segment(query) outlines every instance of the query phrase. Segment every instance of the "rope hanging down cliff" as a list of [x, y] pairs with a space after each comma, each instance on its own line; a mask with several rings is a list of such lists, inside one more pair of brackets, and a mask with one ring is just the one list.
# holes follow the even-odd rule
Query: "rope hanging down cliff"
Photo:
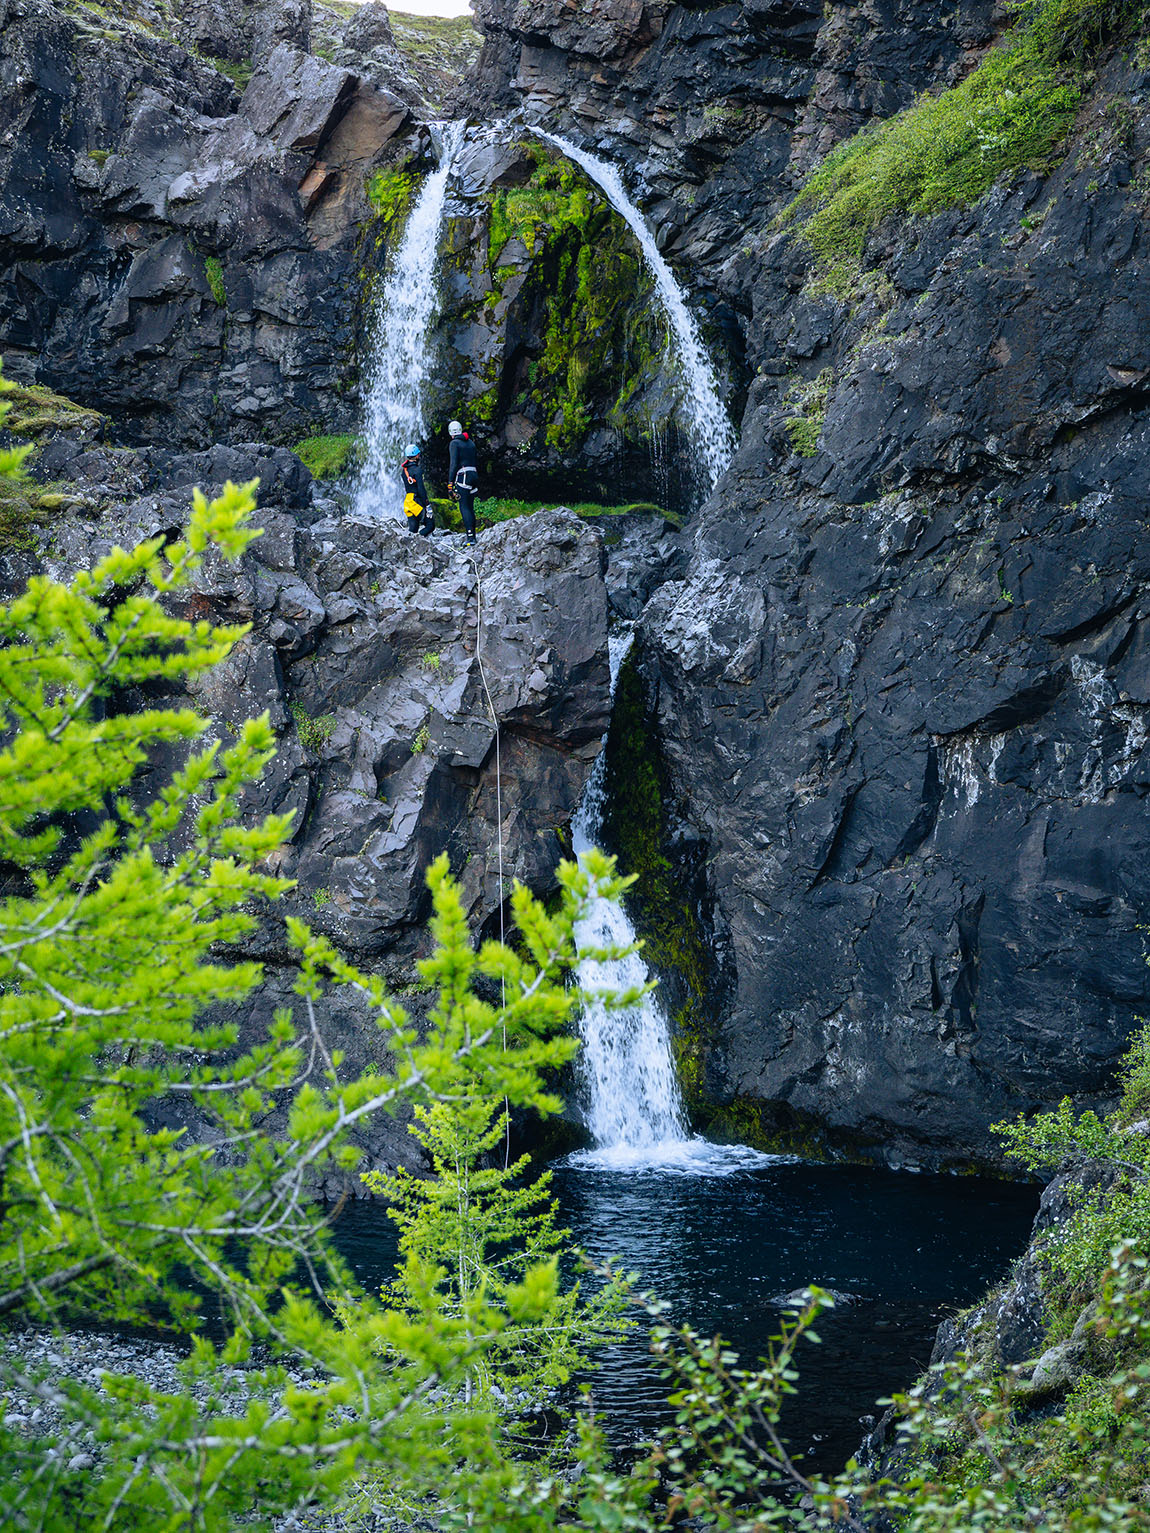
[[[505, 939], [504, 916], [504, 876], [501, 779], [501, 730], [489, 687], [482, 655], [483, 614], [482, 583], [478, 562], [474, 554], [469, 554], [475, 572], [477, 613], [476, 620], [476, 658], [489, 713], [495, 730], [496, 774], [496, 818], [499, 896], [499, 935], [501, 945]], [[510, 1144], [509, 1104], [506, 1097], [504, 1103], [506, 1124], [505, 1141], [505, 1167], [509, 1164]], [[505, 977], [501, 974], [501, 1001], [505, 1012], [506, 1005]], [[506, 1050], [506, 1026], [504, 1021], [503, 1030], [503, 1046]]]

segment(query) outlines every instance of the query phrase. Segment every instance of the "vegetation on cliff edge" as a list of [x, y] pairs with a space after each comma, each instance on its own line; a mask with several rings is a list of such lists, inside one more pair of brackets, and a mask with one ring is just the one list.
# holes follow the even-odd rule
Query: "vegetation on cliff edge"
[[858, 261], [868, 234], [887, 217], [911, 214], [924, 215], [976, 202], [1002, 175], [1027, 166], [1042, 170], [1073, 122], [1081, 102], [1088, 65], [1103, 45], [1136, 31], [1150, 11], [1144, 0], [1015, 0], [1015, 25], [964, 80], [952, 88], [922, 95], [913, 107], [859, 133], [834, 149], [779, 218], [785, 226], [806, 215], [801, 232], [823, 268]]

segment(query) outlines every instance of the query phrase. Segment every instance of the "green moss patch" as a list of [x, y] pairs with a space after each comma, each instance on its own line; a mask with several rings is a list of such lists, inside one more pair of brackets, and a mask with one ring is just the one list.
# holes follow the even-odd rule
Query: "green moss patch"
[[[577, 166], [542, 144], [531, 141], [521, 145], [534, 167], [525, 186], [495, 191], [489, 207], [488, 264], [493, 287], [488, 303], [497, 304], [505, 276], [516, 264], [500, 265], [509, 245], [518, 240], [532, 258], [531, 282], [542, 314], [537, 345], [527, 366], [516, 407], [542, 423], [546, 444], [566, 453], [579, 445], [596, 419], [608, 419], [624, 430], [631, 421], [630, 405], [642, 385], [660, 368], [665, 339], [649, 278], [629, 229]], [[496, 390], [487, 407], [494, 411], [500, 402]]]
[[334, 434], [307, 437], [293, 444], [292, 449], [310, 471], [315, 480], [338, 479], [353, 466], [361, 444], [358, 438], [350, 434]]
[[951, 89], [921, 97], [913, 107], [838, 146], [779, 218], [786, 225], [808, 214], [802, 233], [823, 266], [859, 260], [868, 233], [889, 216], [930, 214], [978, 201], [1003, 174], [1028, 166], [1042, 171], [1072, 124], [1083, 97], [1086, 64], [1100, 46], [1144, 24], [1149, 9], [1143, 0], [1024, 0], [1013, 28], [966, 79]]
[[387, 228], [397, 219], [405, 220], [414, 200], [416, 189], [419, 179], [417, 172], [408, 165], [398, 168], [378, 169], [369, 176], [365, 187], [369, 203], [377, 216]]
[[219, 307], [227, 307], [227, 298], [222, 265], [219, 258], [215, 256], [210, 256], [205, 259], [205, 276], [214, 301]]
[[42, 485], [26, 478], [10, 479], [0, 476], [0, 552], [35, 548], [34, 529], [46, 526], [57, 516], [77, 503], [77, 497], [60, 484]]
[[791, 439], [793, 451], [800, 457], [812, 457], [817, 453], [819, 440], [825, 421], [833, 374], [831, 368], [825, 368], [813, 379], [797, 385], [790, 391], [785, 402], [794, 413], [787, 419], [786, 426]]
[[106, 419], [97, 411], [77, 404], [43, 386], [16, 384], [4, 393], [4, 403], [10, 407], [3, 427], [17, 436], [35, 439], [52, 433], [86, 427], [101, 432]]
[[199, 55], [222, 75], [229, 80], [241, 95], [253, 76], [254, 66], [250, 60], [235, 62], [215, 56]]
[[[591, 502], [564, 503], [564, 508], [585, 519], [610, 518], [634, 513], [660, 516], [674, 527], [682, 526], [682, 519], [678, 513], [667, 510], [653, 503], [641, 502], [618, 505], [608, 505]], [[485, 500], [476, 500], [476, 513], [487, 524], [493, 525], [534, 514], [547, 509], [558, 509], [559, 502], [551, 504], [538, 500], [493, 497]]]

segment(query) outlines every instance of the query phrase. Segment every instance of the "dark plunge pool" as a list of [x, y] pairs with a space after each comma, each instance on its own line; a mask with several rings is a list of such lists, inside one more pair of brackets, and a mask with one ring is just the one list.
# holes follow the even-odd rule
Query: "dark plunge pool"
[[[554, 1168], [556, 1193], [573, 1238], [596, 1260], [614, 1257], [672, 1304], [669, 1318], [705, 1333], [719, 1332], [753, 1364], [779, 1324], [778, 1298], [812, 1281], [856, 1297], [818, 1322], [823, 1344], [800, 1351], [800, 1394], [785, 1418], [788, 1439], [810, 1467], [837, 1470], [859, 1445], [861, 1416], [873, 1410], [877, 1398], [909, 1385], [927, 1361], [940, 1317], [975, 1300], [1022, 1250], [1037, 1206], [1038, 1189], [969, 1177], [929, 1176], [853, 1167], [779, 1162], [725, 1176], [695, 1176], [656, 1171], [616, 1171], [561, 1164]], [[593, 1398], [608, 1420], [611, 1439], [621, 1447], [646, 1438], [673, 1414], [665, 1403], [663, 1383], [649, 1358], [645, 1333], [638, 1331], [604, 1353], [592, 1381]], [[395, 1251], [394, 1228], [379, 1205], [348, 1205], [336, 1226], [336, 1241], [364, 1284], [374, 1287], [389, 1274]]]

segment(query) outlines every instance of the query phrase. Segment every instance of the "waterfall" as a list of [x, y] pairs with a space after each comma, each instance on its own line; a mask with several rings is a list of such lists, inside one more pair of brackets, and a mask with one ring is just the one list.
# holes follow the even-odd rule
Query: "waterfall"
[[[613, 1170], [660, 1170], [685, 1174], [722, 1175], [779, 1160], [744, 1146], [718, 1146], [690, 1134], [671, 1049], [669, 1021], [654, 991], [626, 1009], [608, 1009], [592, 994], [585, 994], [579, 1024], [583, 1047], [578, 1058], [586, 1124], [596, 1148], [568, 1157], [575, 1164]], [[597, 897], [575, 931], [579, 950], [630, 946], [636, 942], [636, 932], [621, 903]], [[584, 991], [627, 990], [644, 986], [651, 976], [639, 952], [621, 959], [601, 961], [585, 956], [578, 966], [578, 983]], [[599, 752], [572, 825], [573, 849], [580, 858], [595, 844], [601, 832], [605, 800], [605, 750]], [[612, 694], [633, 635], [629, 629], [609, 640]]]
[[716, 375], [684, 296], [641, 213], [628, 196], [617, 168], [557, 135], [532, 126], [531, 131], [579, 165], [596, 184], [635, 234], [652, 276], [673, 337], [678, 366], [685, 389], [686, 424], [701, 472], [702, 488], [710, 493], [732, 458], [736, 443], [732, 425], [720, 397]]
[[370, 521], [402, 516], [399, 464], [407, 443], [421, 443], [426, 431], [424, 396], [431, 357], [428, 340], [437, 305], [436, 271], [448, 179], [467, 130], [463, 121], [442, 125], [439, 166], [426, 180], [411, 211], [400, 246], [390, 259], [372, 323], [371, 352], [374, 359], [369, 378], [364, 421], [365, 455], [356, 490], [355, 512]]

